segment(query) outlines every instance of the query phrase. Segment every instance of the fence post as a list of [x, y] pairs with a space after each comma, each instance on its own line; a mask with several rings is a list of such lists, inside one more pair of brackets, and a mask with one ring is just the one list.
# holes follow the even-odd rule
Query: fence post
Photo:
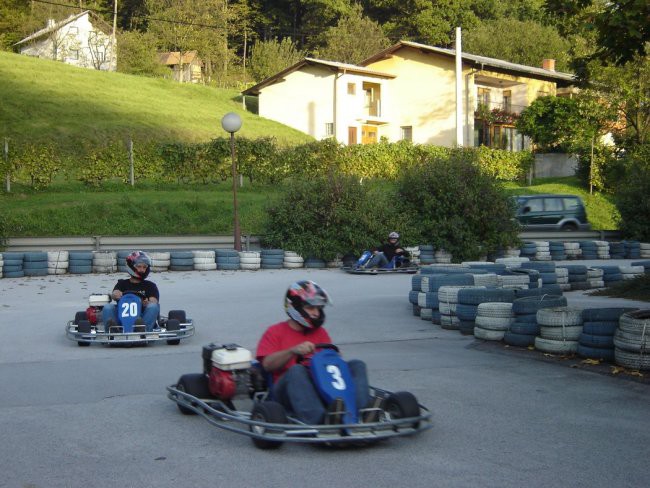
[[129, 151], [130, 173], [130, 185], [134, 187], [134, 168], [133, 147], [133, 142], [131, 138], [129, 138], [129, 142], [128, 147]]
[[9, 164], [8, 150], [9, 148], [8, 144], [8, 140], [5, 136], [4, 141], [4, 148], [3, 155], [6, 166], [6, 190], [8, 194], [11, 190], [11, 178]]

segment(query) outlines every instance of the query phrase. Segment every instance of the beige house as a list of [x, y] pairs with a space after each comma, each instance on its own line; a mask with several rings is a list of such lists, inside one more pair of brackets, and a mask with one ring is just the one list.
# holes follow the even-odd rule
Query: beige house
[[197, 51], [185, 51], [181, 57], [181, 52], [167, 52], [159, 54], [159, 62], [168, 67], [171, 71], [171, 75], [173, 80], [183, 83], [199, 83], [203, 82], [203, 68], [204, 64], [198, 55]]
[[115, 46], [110, 26], [90, 11], [84, 11], [57, 22], [52, 19], [48, 20], [46, 27], [23, 39], [15, 44], [21, 54], [47, 59], [55, 60], [76, 66], [107, 71], [116, 71], [116, 56], [113, 56]]
[[[307, 58], [243, 92], [245, 96], [259, 96], [259, 115], [288, 125], [319, 139], [334, 137], [345, 144], [372, 143], [384, 137], [389, 141], [409, 140], [413, 142], [449, 146], [456, 144], [456, 88], [455, 51], [411, 42], [401, 41], [357, 65], [352, 65]], [[462, 54], [462, 145], [473, 146], [484, 144], [516, 151], [525, 148], [527, 142], [514, 130], [514, 117], [539, 96], [555, 95], [558, 88], [570, 86], [573, 81], [572, 75], [555, 71], [551, 59], [542, 69], [469, 54]]]

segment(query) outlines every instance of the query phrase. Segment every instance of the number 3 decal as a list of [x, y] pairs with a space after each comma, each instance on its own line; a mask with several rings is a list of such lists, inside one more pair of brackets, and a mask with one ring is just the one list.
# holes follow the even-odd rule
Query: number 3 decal
[[335, 389], [340, 390], [346, 390], [346, 384], [344, 380], [341, 375], [339, 368], [335, 365], [327, 365], [326, 370], [332, 377], [332, 385]]
[[137, 312], [137, 305], [134, 301], [130, 303], [124, 303], [122, 304], [122, 308], [121, 317], [137, 317], [138, 313]]

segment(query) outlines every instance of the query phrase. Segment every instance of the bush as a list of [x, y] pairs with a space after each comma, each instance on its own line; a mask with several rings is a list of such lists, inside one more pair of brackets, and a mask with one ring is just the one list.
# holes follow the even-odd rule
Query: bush
[[28, 178], [31, 186], [35, 189], [44, 189], [50, 185], [54, 177], [61, 168], [62, 164], [61, 159], [53, 146], [49, 145], [36, 146], [32, 145], [27, 145], [19, 148], [17, 154], [14, 156], [12, 165], [14, 169], [15, 179], [19, 180]]
[[455, 148], [447, 158], [437, 158], [405, 170], [398, 182], [398, 197], [404, 218], [408, 220], [408, 228], [418, 233], [415, 237], [422, 243], [431, 243], [437, 248], [442, 248], [452, 253], [456, 260], [476, 259], [489, 252], [517, 244], [519, 227], [514, 220], [514, 204], [494, 178], [485, 174], [474, 160], [474, 152]]
[[371, 208], [368, 188], [359, 183], [358, 179], [339, 175], [332, 175], [327, 177], [291, 181], [282, 197], [267, 206], [267, 217], [263, 242], [265, 246], [280, 248], [297, 252], [304, 257], [314, 256], [327, 260], [376, 245], [376, 221], [382, 214]]
[[618, 188], [615, 197], [616, 205], [620, 214], [619, 228], [626, 238], [650, 242], [650, 221], [647, 216], [650, 215], [650, 176], [650, 144], [639, 146], [626, 158], [627, 174]]

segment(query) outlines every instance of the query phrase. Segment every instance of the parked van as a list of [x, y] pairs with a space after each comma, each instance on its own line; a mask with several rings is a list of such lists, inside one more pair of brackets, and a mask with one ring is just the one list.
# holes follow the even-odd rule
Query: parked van
[[541, 194], [537, 195], [521, 195], [515, 197], [517, 204], [516, 217], [525, 230], [557, 230], [566, 231], [589, 230], [591, 226], [588, 222], [585, 207], [580, 197], [574, 195]]

